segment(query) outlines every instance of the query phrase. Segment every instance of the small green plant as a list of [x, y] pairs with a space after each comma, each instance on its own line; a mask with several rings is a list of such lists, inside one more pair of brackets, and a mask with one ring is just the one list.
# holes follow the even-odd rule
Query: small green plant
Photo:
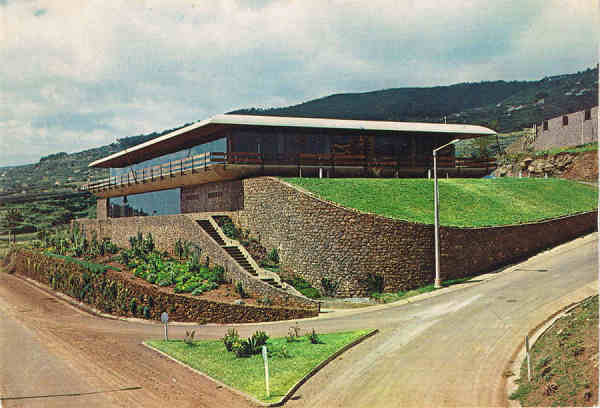
[[367, 285], [369, 294], [376, 293], [382, 293], [384, 289], [385, 284], [384, 283], [384, 276], [373, 273], [368, 273], [366, 280]]
[[191, 331], [186, 330], [186, 333], [184, 339], [184, 343], [188, 345], [188, 346], [192, 346], [193, 344], [195, 332], [195, 330], [191, 330]]
[[239, 342], [239, 335], [236, 329], [232, 328], [228, 329], [227, 333], [222, 339], [224, 344], [227, 351], [232, 351], [233, 347], [233, 345], [237, 342]]
[[272, 262], [274, 264], [279, 264], [280, 260], [277, 248], [273, 248], [268, 254], [268, 260]]
[[242, 298], [247, 298], [248, 296], [248, 295], [245, 290], [242, 282], [240, 281], [236, 283], [235, 290], [239, 295]]
[[252, 338], [254, 343], [255, 349], [253, 350], [256, 354], [260, 352], [260, 348], [268, 342], [269, 336], [264, 331], [258, 330], [253, 334], [251, 338]]
[[313, 328], [311, 332], [308, 334], [307, 335], [308, 340], [313, 344], [323, 344], [323, 343], [320, 339], [314, 328]]
[[323, 292], [325, 296], [333, 297], [336, 295], [338, 286], [339, 286], [339, 281], [335, 282], [327, 277], [323, 277], [321, 280], [322, 288], [323, 288]]
[[143, 314], [144, 318], [149, 319], [151, 318], [150, 309], [148, 306], [144, 306], [143, 310]]
[[175, 255], [179, 258], [183, 258], [184, 256], [184, 247], [182, 242], [179, 238], [175, 243], [174, 247], [174, 251]]
[[288, 335], [286, 336], [286, 340], [288, 343], [295, 342], [299, 341], [300, 335], [300, 328], [298, 322], [293, 326], [288, 329]]
[[130, 301], [129, 309], [133, 315], [136, 315], [137, 311], [137, 302], [135, 298], [132, 298]]
[[270, 297], [268, 295], [264, 295], [264, 296], [258, 299], [257, 300], [258, 303], [266, 306], [270, 306], [272, 305], [272, 301]]

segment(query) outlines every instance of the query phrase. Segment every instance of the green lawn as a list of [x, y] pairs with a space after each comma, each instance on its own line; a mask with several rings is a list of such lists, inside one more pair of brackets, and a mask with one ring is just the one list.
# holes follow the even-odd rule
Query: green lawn
[[[266, 402], [275, 402], [280, 400], [290, 389], [295, 384], [321, 362], [349, 343], [371, 332], [373, 330], [360, 330], [356, 331], [325, 334], [318, 334], [323, 344], [313, 344], [304, 336], [293, 342], [287, 342], [286, 338], [277, 338], [269, 339], [267, 347], [270, 352], [269, 363], [271, 397], [267, 399], [265, 386], [264, 367], [262, 356], [258, 354], [248, 358], [236, 358], [234, 353], [227, 352], [222, 341], [194, 341], [193, 346], [177, 340], [168, 342], [155, 340], [145, 341], [148, 345], [166, 353], [178, 360], [226, 384]], [[282, 346], [286, 348], [290, 357], [286, 358], [281, 355]]]
[[[595, 187], [563, 179], [503, 178], [499, 179], [440, 179], [440, 224], [448, 226], [473, 227], [517, 224], [551, 218], [597, 209], [598, 191]], [[292, 183], [312, 192], [320, 197], [360, 211], [379, 214], [387, 217], [414, 222], [430, 224], [434, 223], [433, 180], [423, 179], [328, 179], [306, 178], [284, 178], [286, 182]]]

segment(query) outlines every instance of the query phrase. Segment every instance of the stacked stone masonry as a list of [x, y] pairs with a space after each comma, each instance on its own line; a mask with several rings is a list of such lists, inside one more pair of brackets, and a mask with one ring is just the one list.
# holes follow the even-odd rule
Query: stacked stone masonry
[[[208, 202], [208, 197], [182, 194], [182, 207], [199, 211], [219, 211], [230, 216], [239, 227], [249, 231], [268, 249], [277, 247], [283, 270], [308, 280], [314, 287], [321, 288], [322, 277], [338, 282], [337, 297], [362, 296], [368, 293], [368, 275], [373, 274], [384, 277], [385, 291], [407, 290], [433, 283], [434, 277], [434, 235], [433, 226], [391, 219], [346, 208], [324, 200], [274, 177], [259, 177], [230, 182], [220, 182], [196, 188], [195, 192], [218, 192], [235, 197], [241, 209], [235, 210], [225, 201], [221, 209]], [[587, 233], [596, 230], [596, 211], [542, 222], [510, 226], [482, 228], [441, 227], [441, 275], [443, 280], [466, 277], [492, 270]], [[99, 237], [109, 236], [120, 245], [127, 245], [127, 237], [139, 231], [153, 233], [159, 247], [169, 249], [177, 239], [195, 240], [215, 263], [221, 263], [232, 273], [237, 274], [232, 278], [242, 280], [252, 287], [257, 280], [251, 278], [240, 268], [231, 267], [216, 243], [184, 215], [175, 216], [135, 217], [110, 220], [82, 220], [88, 231], [95, 228]]]
[[128, 217], [102, 220], [84, 219], [78, 219], [77, 223], [82, 227], [89, 239], [94, 231], [99, 238], [107, 237], [120, 247], [129, 248], [129, 237], [133, 236], [140, 232], [144, 234], [151, 233], [158, 249], [165, 251], [173, 252], [176, 240], [188, 241], [197, 245], [201, 250], [201, 258], [204, 262], [207, 258], [210, 264], [224, 266], [226, 278], [234, 282], [242, 282], [245, 291], [257, 298], [267, 296], [276, 305], [292, 307], [306, 308], [314, 310], [318, 309], [318, 304], [312, 300], [286, 292], [251, 276], [240, 266], [231, 259], [227, 253], [194, 221], [195, 217], [191, 214], [186, 215], [173, 215], [142, 217]]
[[[236, 221], [242, 226], [258, 234], [264, 246], [278, 248], [282, 264], [317, 287], [321, 287], [321, 279], [325, 277], [340, 282], [337, 296], [359, 296], [367, 294], [367, 277], [370, 273], [384, 276], [385, 291], [407, 290], [431, 283], [434, 279], [434, 241], [433, 226], [407, 222], [359, 212], [322, 200], [274, 178], [255, 178], [243, 180], [244, 209], [235, 213]], [[482, 228], [441, 228], [441, 275], [444, 280], [466, 277], [491, 270], [594, 230], [596, 226], [596, 212], [591, 212], [554, 220], [513, 226]]]

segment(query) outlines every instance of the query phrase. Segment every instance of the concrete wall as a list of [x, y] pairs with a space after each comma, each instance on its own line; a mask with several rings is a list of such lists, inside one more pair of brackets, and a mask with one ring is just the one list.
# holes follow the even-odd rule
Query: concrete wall
[[211, 183], [199, 185], [191, 187], [185, 187], [181, 189], [181, 213], [187, 213], [221, 211], [235, 211], [243, 208], [243, 194], [241, 194], [242, 180], [238, 180], [225, 183]]
[[[591, 108], [591, 118], [588, 120], [584, 120], [584, 111], [567, 114], [568, 120], [568, 125], [563, 125], [563, 115], [548, 120], [548, 130], [543, 130], [543, 124], [538, 126], [534, 143], [534, 150], [545, 150], [558, 147], [573, 146], [598, 141], [598, 107]], [[582, 126], [583, 128], [583, 139], [582, 136]]]

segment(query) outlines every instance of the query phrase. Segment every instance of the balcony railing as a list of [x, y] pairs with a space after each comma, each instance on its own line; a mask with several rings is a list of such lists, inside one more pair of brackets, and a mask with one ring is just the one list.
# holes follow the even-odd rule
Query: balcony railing
[[[364, 155], [329, 154], [289, 153], [270, 153], [236, 152], [231, 153], [217, 152], [207, 152], [202, 154], [178, 160], [172, 160], [163, 164], [131, 171], [127, 173], [91, 182], [82, 186], [83, 190], [93, 192], [140, 183], [151, 182], [169, 177], [174, 177], [208, 170], [213, 165], [239, 164], [248, 165], [279, 165], [328, 167], [399, 168], [433, 168], [432, 156], [422, 156], [399, 158], [390, 156], [368, 157]], [[491, 169], [496, 167], [496, 159], [478, 159], [446, 157], [438, 157], [438, 167], [443, 168], [482, 168]]]

